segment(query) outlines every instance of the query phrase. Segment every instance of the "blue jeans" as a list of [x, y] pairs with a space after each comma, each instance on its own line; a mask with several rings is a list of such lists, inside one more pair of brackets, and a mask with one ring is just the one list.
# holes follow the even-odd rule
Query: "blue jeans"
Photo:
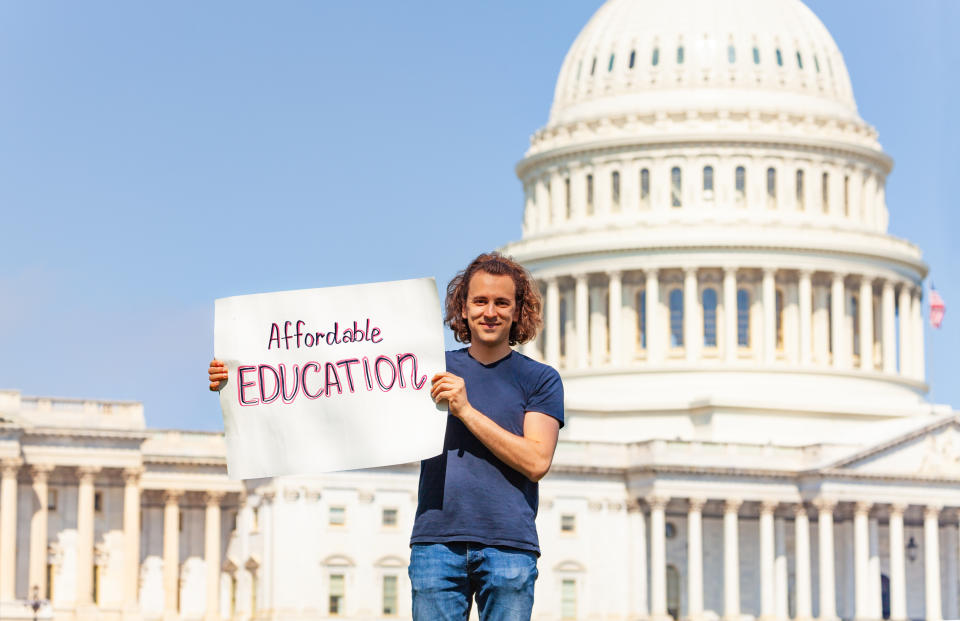
[[529, 621], [534, 599], [534, 584], [538, 575], [536, 554], [528, 551], [466, 543], [416, 544], [412, 546], [409, 569], [412, 591], [414, 621], [464, 621], [468, 618], [472, 598], [476, 598], [480, 620], [485, 621]]

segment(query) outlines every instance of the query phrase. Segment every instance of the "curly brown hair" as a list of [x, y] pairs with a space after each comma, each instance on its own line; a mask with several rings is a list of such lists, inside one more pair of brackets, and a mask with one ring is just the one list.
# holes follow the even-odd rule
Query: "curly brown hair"
[[480, 254], [469, 264], [466, 269], [458, 273], [448, 284], [445, 304], [445, 323], [453, 331], [454, 337], [460, 343], [471, 343], [471, 334], [467, 322], [462, 316], [467, 300], [469, 281], [476, 272], [482, 271], [492, 275], [508, 275], [513, 279], [516, 291], [515, 302], [519, 315], [517, 320], [512, 323], [509, 334], [509, 342], [511, 346], [533, 340], [542, 325], [542, 298], [534, 279], [524, 267], [509, 257], [504, 256], [497, 252]]

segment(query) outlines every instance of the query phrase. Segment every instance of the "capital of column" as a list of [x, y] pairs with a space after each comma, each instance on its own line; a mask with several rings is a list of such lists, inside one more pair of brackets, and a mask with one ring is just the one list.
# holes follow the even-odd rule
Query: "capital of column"
[[855, 515], [868, 515], [873, 506], [873, 503], [865, 501], [857, 501], [854, 506], [854, 511]]
[[620, 279], [622, 276], [622, 270], [608, 270], [607, 272], [608, 278], [613, 279]]
[[165, 505], [174, 505], [179, 503], [180, 499], [184, 496], [185, 492], [184, 490], [178, 490], [175, 489], [171, 490], [163, 490], [163, 498]]
[[794, 505], [793, 504], [792, 511], [795, 518], [800, 517], [807, 517], [807, 511], [805, 506], [802, 502]]
[[939, 515], [943, 508], [941, 505], [927, 505], [924, 507], [923, 514], [925, 519], [931, 519], [929, 518], [939, 519]]
[[800, 278], [812, 279], [812, 277], [816, 270], [804, 268], [797, 270], [798, 276]]
[[766, 266], [761, 268], [762, 273], [765, 278], [767, 277], [774, 278], [778, 269], [773, 267]]
[[46, 483], [48, 480], [50, 475], [54, 469], [54, 465], [50, 464], [30, 464], [30, 473], [34, 482], [41, 483]]
[[688, 499], [688, 510], [691, 512], [701, 512], [707, 501], [706, 498], [700, 497], [693, 497]]
[[812, 503], [819, 513], [832, 513], [836, 507], [837, 503], [835, 499], [821, 497], [813, 500]]
[[687, 277], [695, 277], [698, 275], [699, 267], [693, 267], [687, 266], [689, 267], [683, 267], [682, 270], [686, 278]]
[[0, 472], [4, 478], [15, 477], [19, 469], [23, 462], [21, 458], [7, 458], [0, 461]]
[[126, 468], [122, 470], [122, 475], [125, 483], [129, 485], [132, 484], [138, 484], [143, 473], [145, 469], [138, 467], [136, 468]]
[[664, 509], [669, 501], [669, 497], [658, 495], [652, 495], [645, 498], [647, 503], [651, 509]]
[[659, 268], [645, 268], [644, 273], [646, 278], [657, 278], [659, 274], [660, 270]]
[[548, 276], [540, 279], [545, 285], [549, 286], [557, 284], [559, 280], [559, 276]]
[[634, 498], [630, 498], [626, 504], [626, 508], [628, 513], [636, 513], [642, 510], [641, 504], [638, 499]]
[[589, 276], [589, 275], [585, 273], [573, 274], [573, 276], [575, 281], [578, 286], [586, 286]]
[[724, 513], [737, 513], [744, 502], [743, 499], [737, 498], [729, 498], [724, 501]]
[[776, 510], [779, 505], [779, 501], [769, 499], [765, 499], [760, 502], [760, 514], [773, 514]]
[[225, 495], [225, 492], [217, 490], [215, 491], [209, 491], [204, 494], [204, 501], [206, 506], [219, 506], [221, 502]]
[[76, 471], [78, 479], [81, 484], [87, 484], [92, 483], [94, 478], [102, 469], [100, 466], [92, 466], [86, 465], [77, 467]]
[[908, 506], [907, 504], [903, 503], [895, 503], [890, 505], [889, 512], [890, 516], [898, 516], [902, 517]]

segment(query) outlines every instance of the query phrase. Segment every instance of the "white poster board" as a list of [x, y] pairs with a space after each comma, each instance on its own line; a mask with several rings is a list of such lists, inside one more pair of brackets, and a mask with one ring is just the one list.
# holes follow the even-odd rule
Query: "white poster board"
[[441, 454], [447, 415], [430, 399], [431, 377], [446, 369], [439, 298], [433, 277], [410, 280], [239, 296], [219, 299], [215, 303], [214, 357], [227, 365], [229, 379], [220, 394], [227, 448], [228, 475], [234, 479], [315, 473], [400, 464]]

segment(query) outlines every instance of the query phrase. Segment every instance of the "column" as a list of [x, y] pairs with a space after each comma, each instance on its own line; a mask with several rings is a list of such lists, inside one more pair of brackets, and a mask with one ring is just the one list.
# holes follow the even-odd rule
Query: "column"
[[867, 571], [868, 589], [868, 604], [867, 611], [870, 619], [882, 619], [882, 597], [881, 570], [879, 554], [879, 523], [877, 518], [870, 518], [868, 522], [868, 567]]
[[869, 548], [868, 519], [871, 503], [857, 502], [854, 509], [854, 548], [855, 608], [855, 619], [870, 619], [868, 607], [869, 596], [868, 557]]
[[760, 620], [766, 620], [773, 619], [775, 615], [774, 603], [775, 593], [775, 551], [774, 512], [778, 503], [764, 500], [761, 504], [760, 509], [759, 531], [760, 539], [760, 593], [761, 598], [760, 609]]
[[948, 619], [957, 619], [960, 614], [958, 610], [957, 591], [960, 578], [958, 574], [958, 548], [960, 544], [957, 523], [945, 525], [945, 546], [946, 556], [944, 560], [944, 582], [949, 585], [949, 589], [944, 599], [944, 616]]
[[736, 361], [738, 351], [737, 332], [737, 322], [738, 314], [736, 297], [737, 293], [736, 268], [732, 267], [724, 267], [723, 288], [724, 332], [724, 345], [725, 361], [729, 363]]
[[702, 538], [702, 510], [706, 501], [702, 498], [689, 498], [687, 530], [688, 544], [687, 556], [688, 590], [687, 604], [688, 612], [688, 618], [693, 621], [703, 618], [703, 561]]
[[927, 506], [924, 510], [924, 532], [925, 546], [924, 550], [925, 570], [924, 576], [925, 588], [925, 616], [927, 621], [938, 621], [942, 620], [940, 578], [939, 543], [939, 515], [941, 508], [937, 506]]
[[647, 269], [646, 273], [645, 294], [645, 318], [646, 340], [648, 352], [648, 361], [652, 363], [659, 363], [663, 361], [663, 352], [662, 345], [663, 341], [662, 328], [660, 324], [659, 301], [659, 274], [657, 269]]
[[651, 497], [646, 500], [651, 507], [650, 526], [650, 591], [651, 619], [655, 621], [667, 621], [666, 584], [665, 533], [665, 509], [668, 499], [661, 497]]
[[177, 490], [168, 490], [164, 496], [163, 533], [163, 576], [164, 598], [164, 620], [175, 619], [178, 615], [179, 563], [179, 501], [184, 492]]
[[209, 621], [215, 621], [220, 618], [219, 597], [221, 566], [221, 552], [220, 548], [221, 538], [221, 512], [220, 503], [224, 495], [224, 492], [208, 492], [205, 496], [206, 507], [205, 512], [205, 555], [206, 577], [206, 613], [205, 618]]
[[684, 275], [684, 345], [687, 363], [699, 360], [702, 341], [702, 323], [699, 312], [700, 306], [698, 291], [698, 277], [696, 268], [684, 268]]
[[19, 468], [22, 463], [20, 459], [4, 459], [0, 464], [0, 602], [13, 600], [15, 596], [16, 549], [17, 497], [17, 477]]
[[590, 337], [590, 353], [591, 365], [597, 368], [605, 362], [607, 340], [606, 327], [607, 321], [603, 311], [604, 304], [602, 288], [590, 286], [589, 291], [590, 319], [589, 323]]
[[776, 313], [775, 290], [775, 270], [771, 268], [763, 268], [762, 285], [763, 334], [763, 362], [768, 365], [774, 362], [776, 349]]
[[560, 333], [561, 327], [559, 323], [559, 286], [556, 276], [546, 279], [546, 301], [545, 351], [546, 363], [555, 368], [559, 367], [560, 355]]
[[881, 345], [883, 365], [883, 372], [891, 374], [896, 373], [897, 363], [895, 345], [895, 304], [893, 283], [889, 280], [883, 280], [881, 298], [882, 318]]
[[810, 365], [812, 358], [812, 272], [808, 270], [800, 270], [799, 275], [798, 287], [799, 307], [799, 338], [800, 364], [805, 365]]
[[913, 355], [913, 377], [919, 380], [923, 381], [925, 377], [925, 358], [924, 335], [924, 325], [922, 307], [922, 290], [918, 288], [912, 295], [913, 323], [912, 329]]
[[575, 277], [575, 317], [577, 341], [576, 346], [576, 360], [578, 368], [586, 368], [588, 365], [589, 341], [588, 320], [589, 306], [587, 280], [587, 274], [580, 274]]
[[788, 593], [788, 572], [786, 543], [785, 520], [781, 517], [774, 517], [774, 524], [775, 542], [774, 547], [775, 551], [774, 572], [775, 578], [774, 601], [774, 611], [777, 619], [786, 620], [789, 616]]
[[575, 292], [572, 288], [568, 288], [561, 293], [561, 298], [565, 301], [567, 313], [561, 329], [565, 341], [563, 349], [564, 364], [564, 368], [573, 368], [577, 366], [577, 340], [578, 340], [576, 328]]
[[900, 339], [899, 374], [906, 377], [911, 376], [911, 334], [912, 323], [910, 319], [912, 306], [908, 283], [901, 283], [898, 304]]
[[812, 601], [809, 526], [809, 519], [804, 505], [800, 503], [794, 508], [795, 526], [795, 595], [796, 599], [795, 620], [800, 621], [806, 621], [812, 618]]
[[738, 522], [738, 510], [742, 503], [741, 499], [729, 499], [725, 502], [723, 519], [724, 537], [724, 610], [723, 619], [727, 621], [740, 621], [740, 586], [739, 563]]
[[94, 478], [101, 468], [97, 467], [84, 466], [77, 469], [77, 473], [79, 480], [77, 510], [77, 548], [76, 601], [79, 606], [93, 604], [92, 591], [93, 552], [94, 542]]
[[545, 230], [551, 225], [551, 204], [549, 186], [549, 177], [542, 177], [536, 180], [535, 187], [535, 200], [539, 222], [538, 230]]
[[890, 507], [889, 524], [890, 572], [890, 621], [905, 621], [907, 617], [906, 596], [906, 574], [903, 514], [907, 505], [895, 504]]
[[831, 341], [833, 356], [833, 367], [838, 368], [846, 368], [849, 363], [848, 352], [849, 346], [842, 337], [843, 333], [843, 324], [845, 320], [845, 288], [842, 274], [834, 273], [832, 277], [831, 288]]
[[49, 475], [53, 469], [52, 465], [43, 464], [31, 466], [32, 487], [35, 503], [34, 510], [31, 517], [30, 532], [28, 593], [32, 594], [33, 587], [37, 587], [38, 592], [42, 598], [46, 590], [47, 539], [48, 535], [48, 483]]
[[646, 557], [647, 559], [646, 532], [646, 519], [640, 503], [632, 499], [628, 504], [628, 514], [631, 550], [632, 574], [628, 590], [631, 598], [631, 610], [635, 618], [645, 618], [648, 614]]
[[132, 612], [137, 609], [140, 559], [140, 518], [141, 502], [140, 479], [143, 469], [137, 468], [123, 469], [124, 489], [123, 520], [124, 554], [124, 584], [123, 599], [125, 610]]
[[837, 617], [836, 612], [833, 531], [833, 511], [836, 504], [833, 500], [819, 499], [814, 503], [818, 511], [819, 575], [819, 620], [824, 621], [834, 621]]
[[867, 276], [862, 276], [858, 303], [859, 319], [860, 365], [861, 370], [870, 371], [874, 370], [873, 357], [873, 289], [871, 279]]
[[611, 364], [616, 365], [623, 364], [623, 360], [622, 309], [623, 304], [622, 297], [622, 274], [618, 271], [611, 271], [608, 275], [609, 282], [608, 291], [608, 312], [610, 359]]

